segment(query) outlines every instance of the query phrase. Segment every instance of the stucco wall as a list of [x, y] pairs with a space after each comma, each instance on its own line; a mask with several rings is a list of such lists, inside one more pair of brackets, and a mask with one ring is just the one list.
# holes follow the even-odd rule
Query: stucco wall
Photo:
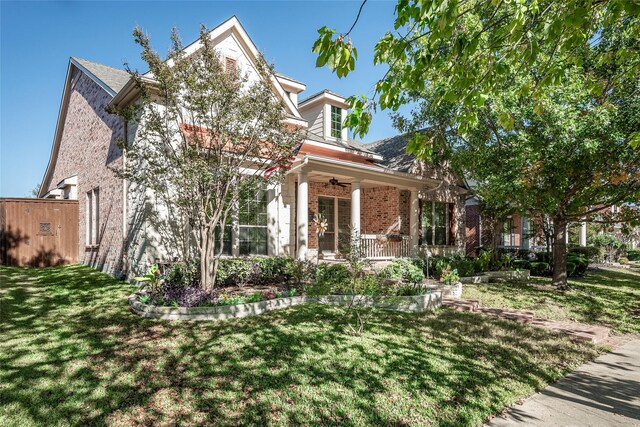
[[[78, 175], [77, 194], [79, 202], [79, 258], [81, 262], [114, 275], [118, 275], [123, 271], [122, 204], [122, 182], [109, 168], [120, 168], [122, 163], [122, 152], [117, 146], [117, 141], [123, 136], [124, 124], [120, 118], [106, 112], [104, 108], [112, 97], [83, 73], [78, 72], [73, 79], [68, 106], [57, 159], [52, 175], [51, 181], [46, 184], [48, 190], [53, 189], [59, 181], [74, 174]], [[99, 244], [95, 247], [87, 247], [86, 242], [86, 193], [95, 188], [99, 188]]]

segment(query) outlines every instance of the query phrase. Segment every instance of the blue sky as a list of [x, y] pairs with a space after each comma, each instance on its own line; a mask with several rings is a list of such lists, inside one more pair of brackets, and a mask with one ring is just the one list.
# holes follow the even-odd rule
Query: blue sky
[[[358, 69], [346, 78], [339, 79], [326, 68], [317, 69], [311, 48], [320, 27], [324, 25], [346, 32], [356, 15], [360, 2], [277, 2], [271, 1], [243, 2], [17, 2], [0, 1], [0, 196], [26, 197], [41, 180], [48, 162], [69, 58], [74, 56], [120, 68], [126, 62], [142, 71], [145, 67], [139, 57], [139, 49], [133, 42], [131, 33], [134, 26], [139, 25], [149, 33], [153, 44], [160, 53], [169, 47], [169, 32], [174, 25], [178, 28], [185, 43], [196, 40], [201, 22], [212, 28], [234, 14], [238, 17], [258, 47], [279, 71], [308, 84], [301, 97], [328, 88], [345, 95], [364, 93], [371, 94], [373, 84], [384, 74], [385, 68], [373, 66], [373, 45], [387, 31], [393, 29], [393, 9], [396, 2], [368, 2], [352, 37], [359, 51]], [[375, 117], [369, 134], [364, 140], [368, 142], [396, 133], [385, 111]]]

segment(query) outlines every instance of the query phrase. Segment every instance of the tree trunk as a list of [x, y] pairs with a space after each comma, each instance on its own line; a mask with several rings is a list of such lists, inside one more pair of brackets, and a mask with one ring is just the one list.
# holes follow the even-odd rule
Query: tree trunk
[[201, 237], [202, 241], [200, 253], [200, 275], [201, 287], [206, 290], [212, 290], [214, 286], [213, 279], [213, 260], [211, 256], [212, 248], [212, 240], [209, 231], [205, 226], [201, 230]]
[[567, 289], [567, 248], [565, 236], [566, 231], [567, 221], [564, 217], [555, 216], [552, 218], [553, 222], [553, 275], [552, 284], [560, 289]]

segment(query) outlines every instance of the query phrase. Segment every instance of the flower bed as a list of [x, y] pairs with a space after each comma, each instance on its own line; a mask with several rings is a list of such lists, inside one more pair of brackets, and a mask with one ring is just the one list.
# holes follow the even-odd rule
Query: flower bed
[[239, 318], [302, 304], [314, 303], [334, 305], [349, 305], [355, 299], [355, 303], [367, 307], [373, 307], [388, 310], [411, 312], [422, 312], [434, 309], [440, 305], [442, 300], [442, 291], [434, 291], [428, 294], [409, 296], [390, 296], [330, 295], [313, 297], [309, 296], [299, 296], [271, 299], [257, 302], [229, 305], [202, 306], [196, 307], [171, 307], [151, 305], [140, 301], [141, 293], [135, 293], [129, 296], [128, 301], [133, 312], [144, 317], [171, 320], [221, 320], [233, 318]]

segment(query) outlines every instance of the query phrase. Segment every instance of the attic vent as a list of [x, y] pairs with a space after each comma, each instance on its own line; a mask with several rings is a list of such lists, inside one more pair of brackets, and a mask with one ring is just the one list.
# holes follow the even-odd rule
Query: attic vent
[[234, 74], [237, 72], [237, 68], [236, 61], [235, 59], [229, 57], [225, 57], [225, 71], [230, 74]]

